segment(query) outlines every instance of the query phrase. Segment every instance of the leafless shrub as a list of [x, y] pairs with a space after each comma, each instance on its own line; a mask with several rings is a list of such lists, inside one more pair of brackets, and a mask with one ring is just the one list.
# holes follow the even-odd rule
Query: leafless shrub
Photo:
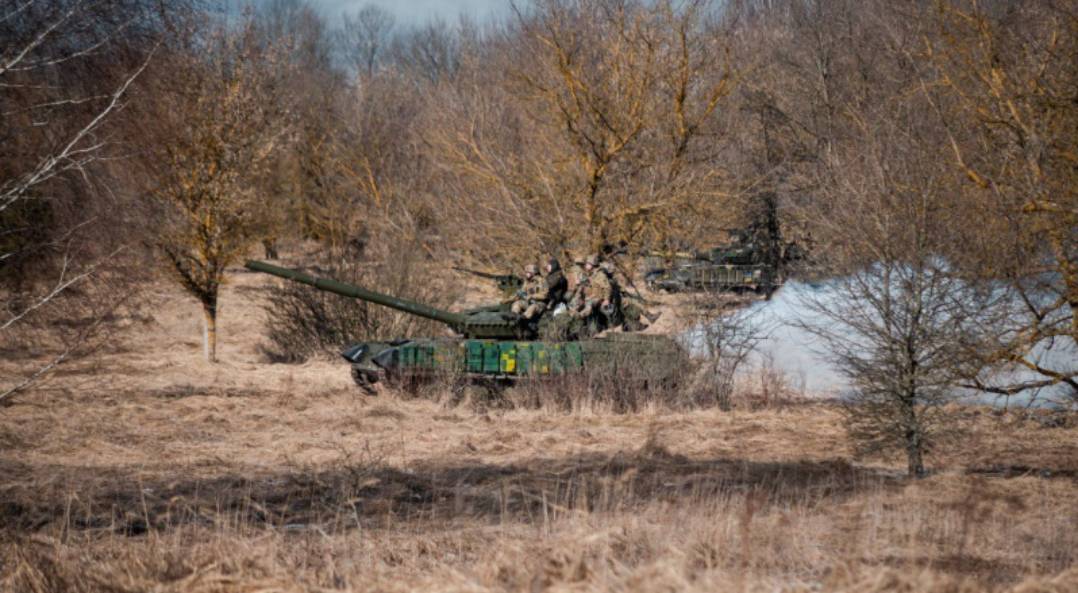
[[799, 390], [792, 380], [788, 373], [776, 365], [773, 354], [769, 352], [757, 352], [753, 364], [749, 365], [741, 379], [738, 397], [748, 409], [767, 409], [778, 408], [807, 401], [803, 390]]
[[[862, 453], [869, 454], [896, 449], [906, 451], [909, 476], [924, 476], [924, 454], [954, 427], [951, 420], [956, 408], [946, 405], [960, 397], [957, 388], [970, 369], [966, 343], [976, 340], [991, 317], [983, 315], [995, 298], [955, 278], [942, 262], [911, 247], [890, 256], [880, 252], [880, 259], [833, 281], [834, 291], [806, 298], [806, 306], [815, 318], [802, 320], [801, 326], [821, 339], [833, 364], [850, 382], [847, 411], [849, 434]], [[904, 228], [918, 236], [927, 230], [910, 225]], [[875, 237], [881, 246], [897, 237]]]
[[[445, 336], [447, 330], [442, 324], [379, 305], [351, 299], [296, 283], [278, 283], [272, 290], [267, 308], [270, 321], [266, 354], [271, 361], [299, 362], [319, 353], [335, 353], [349, 344], [365, 340]], [[377, 263], [348, 256], [326, 257], [309, 271], [314, 274], [353, 284], [397, 297], [424, 303], [435, 307], [448, 308], [456, 296], [454, 291], [441, 288], [437, 279], [429, 278], [424, 281], [417, 281], [428, 273], [422, 257], [409, 246], [403, 245], [398, 249], [385, 249], [386, 260]]]
[[731, 409], [740, 373], [761, 342], [766, 339], [769, 331], [769, 324], [758, 312], [750, 308], [737, 308], [738, 303], [729, 303], [729, 296], [717, 293], [704, 296], [697, 300], [696, 309], [699, 313], [689, 334], [692, 346], [701, 350], [700, 356], [702, 360], [692, 387], [694, 399], [701, 405], [715, 405], [725, 410]]

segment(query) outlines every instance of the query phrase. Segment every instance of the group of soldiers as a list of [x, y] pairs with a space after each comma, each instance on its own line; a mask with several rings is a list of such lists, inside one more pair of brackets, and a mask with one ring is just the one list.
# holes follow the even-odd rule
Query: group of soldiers
[[612, 263], [602, 261], [598, 255], [591, 255], [584, 260], [582, 270], [570, 291], [568, 282], [557, 259], [552, 257], [546, 262], [543, 276], [536, 264], [528, 264], [524, 269], [523, 284], [512, 302], [510, 309], [512, 313], [529, 322], [537, 320], [547, 311], [554, 311], [563, 303], [568, 314], [579, 319], [592, 319], [601, 315], [611, 319], [616, 314], [620, 291], [614, 276]]

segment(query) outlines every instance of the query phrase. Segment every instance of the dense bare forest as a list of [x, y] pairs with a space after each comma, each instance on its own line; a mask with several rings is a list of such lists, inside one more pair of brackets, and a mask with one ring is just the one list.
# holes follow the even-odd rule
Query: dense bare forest
[[[615, 245], [629, 283], [646, 253], [711, 247], [737, 228], [764, 227], [774, 245], [795, 244], [805, 254], [785, 272], [791, 280], [828, 286], [827, 298], [809, 298], [802, 325], [850, 385], [840, 406], [819, 412], [840, 427], [850, 459], [900, 458], [902, 473], [923, 478], [934, 454], [940, 468], [975, 467], [968, 435], [992, 432], [970, 416], [991, 413], [956, 403], [979, 395], [1046, 404], [1072, 420], [1078, 395], [1078, 6], [1071, 0], [519, 0], [499, 19], [405, 24], [373, 5], [330, 16], [303, 0], [267, 0], [237, 9], [198, 0], [0, 0], [0, 358], [0, 447], [21, 460], [10, 475], [37, 476], [32, 466], [57, 453], [18, 429], [23, 414], [84, 407], [70, 380], [114, 372], [132, 332], [146, 336], [168, 289], [199, 308], [199, 342], [154, 347], [202, 352], [201, 372], [223, 385], [218, 326], [267, 315], [257, 330], [259, 372], [293, 375], [349, 341], [440, 332], [432, 322], [290, 286], [252, 287], [236, 267], [249, 257], [283, 258], [333, 277], [444, 307], [467, 297], [451, 266], [514, 271], [548, 254], [568, 263]], [[476, 552], [495, 573], [476, 576], [454, 561], [432, 561], [444, 581], [390, 585], [392, 559], [378, 560], [375, 580], [383, 588], [517, 589], [711, 587], [738, 573], [738, 590], [766, 588], [784, 574], [793, 587], [824, 581], [798, 562], [752, 560], [746, 525], [789, 495], [771, 469], [742, 469], [744, 490], [693, 490], [693, 506], [719, 492], [722, 507], [742, 517], [739, 554], [715, 548], [707, 533], [685, 550], [694, 568], [670, 581], [615, 564], [617, 541], [597, 550], [577, 541], [578, 559], [549, 554], [548, 581], [525, 580], [492, 550]], [[52, 517], [63, 504], [34, 507], [15, 485], [0, 497], [0, 548], [20, 560], [0, 563], [0, 585], [25, 590], [139, 590], [172, 571], [141, 565], [126, 581], [82, 580], [69, 548], [39, 551], [25, 540], [30, 511]], [[696, 410], [722, 424], [735, 373], [761, 335], [712, 297], [684, 304], [707, 343], [692, 392], [617, 408]], [[303, 483], [287, 496], [323, 496], [339, 515], [358, 490], [411, 488], [383, 453], [358, 461], [346, 454], [350, 474], [319, 474], [322, 457], [301, 460]], [[1073, 568], [1073, 535], [1031, 534], [1038, 547], [990, 578], [978, 567], [925, 566], [999, 587]], [[280, 564], [258, 573], [249, 590], [364, 587], [350, 569], [281, 553]], [[499, 536], [517, 542], [512, 516], [541, 512], [546, 538], [578, 540], [549, 518], [540, 464], [519, 478], [520, 507], [502, 484]], [[649, 431], [639, 466], [655, 489], [697, 462], [669, 452]], [[891, 504], [890, 479], [844, 464], [839, 489], [866, 506]], [[596, 479], [550, 495], [564, 522], [595, 510]], [[189, 521], [143, 501], [141, 530], [166, 532], [171, 555], [188, 545], [169, 529]], [[170, 587], [228, 591], [245, 560], [235, 559], [211, 584], [176, 580], [204, 574], [181, 567]], [[496, 512], [472, 509], [494, 493], [462, 477], [455, 499], [483, 522]], [[1067, 484], [1041, 501], [1073, 497], [1073, 469], [1024, 457], [1012, 465], [1063, 472]], [[221, 307], [227, 288], [267, 291], [256, 309]], [[828, 590], [888, 590], [852, 568]], [[658, 501], [638, 492], [598, 505], [611, 514]], [[275, 511], [244, 509], [236, 529], [245, 537]], [[383, 415], [450, 414], [406, 400]], [[82, 527], [72, 524], [70, 499], [60, 535], [104, 525], [90, 510]], [[900, 527], [880, 525], [872, 542], [881, 558]], [[975, 518], [962, 514], [961, 550], [938, 551], [962, 560]], [[626, 536], [641, 566], [664, 554]], [[549, 395], [518, 394], [510, 407], [525, 410]], [[431, 521], [451, 480], [431, 486]], [[410, 549], [400, 562], [423, 572], [423, 552]], [[1074, 442], [1064, 439], [1044, 459], [1065, 459]], [[146, 560], [125, 547], [113, 567]], [[144, 397], [176, 397], [178, 382]], [[278, 394], [274, 407], [308, 407]], [[280, 585], [278, 570], [308, 576]], [[820, 456], [829, 451], [829, 433], [818, 431]], [[197, 500], [194, 516], [222, 501]], [[1059, 510], [1073, 532], [1074, 505]], [[995, 557], [996, 532], [980, 558]], [[196, 556], [220, 552], [203, 541]], [[908, 587], [944, 587], [931, 578]], [[849, 555], [836, 547], [822, 563]]]

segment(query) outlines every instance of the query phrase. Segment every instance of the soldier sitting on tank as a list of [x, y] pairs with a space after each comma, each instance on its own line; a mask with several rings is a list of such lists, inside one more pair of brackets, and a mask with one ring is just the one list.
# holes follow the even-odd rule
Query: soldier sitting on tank
[[615, 304], [615, 297], [614, 286], [608, 273], [600, 267], [600, 261], [598, 255], [591, 255], [584, 261], [584, 273], [579, 281], [575, 292], [573, 305], [570, 310], [576, 318], [589, 320], [589, 325], [600, 325], [605, 328], [608, 324], [607, 318], [613, 316]]
[[559, 262], [556, 258], [552, 257], [547, 262], [545, 269], [546, 273], [545, 284], [547, 295], [546, 304], [548, 309], [553, 310], [565, 301], [566, 295], [568, 291], [568, 282], [563, 272]]
[[573, 317], [577, 317], [579, 312], [583, 308], [585, 296], [584, 292], [588, 282], [588, 273], [584, 268], [585, 264], [581, 262], [575, 262], [572, 288], [566, 293], [566, 300], [567, 310]]
[[611, 320], [612, 324], [622, 309], [622, 295], [624, 283], [617, 270], [614, 262], [608, 259], [602, 259], [599, 265], [599, 269], [605, 276], [609, 285], [609, 304], [605, 306], [600, 307], [601, 312]]
[[621, 324], [626, 331], [641, 331], [659, 318], [660, 314], [649, 311], [642, 304], [643, 299], [637, 294], [635, 303], [630, 301], [631, 296], [626, 292], [626, 287], [631, 285], [627, 277], [618, 269], [613, 261], [605, 258], [599, 265], [607, 274], [611, 281], [613, 296], [612, 307], [608, 309], [611, 325]]
[[583, 262], [577, 261], [574, 270], [574, 281], [573, 286], [568, 295], [567, 300], [567, 305], [569, 313], [574, 317], [579, 317], [582, 310], [584, 309], [586, 300], [586, 290], [589, 282], [589, 278], [593, 268], [588, 265], [588, 260], [590, 257]]
[[548, 294], [545, 280], [539, 276], [538, 266], [534, 264], [529, 264], [525, 267], [523, 284], [510, 308], [511, 312], [520, 318], [529, 321], [537, 318], [545, 311]]

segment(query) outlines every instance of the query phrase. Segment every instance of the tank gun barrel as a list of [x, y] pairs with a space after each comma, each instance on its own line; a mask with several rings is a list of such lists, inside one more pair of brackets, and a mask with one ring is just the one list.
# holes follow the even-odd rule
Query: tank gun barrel
[[468, 319], [464, 315], [442, 310], [419, 303], [368, 290], [357, 286], [329, 279], [312, 276], [296, 270], [281, 267], [259, 261], [251, 261], [245, 263], [246, 268], [253, 271], [264, 273], [311, 286], [320, 290], [374, 303], [425, 318], [441, 322], [457, 329], [468, 326]]

